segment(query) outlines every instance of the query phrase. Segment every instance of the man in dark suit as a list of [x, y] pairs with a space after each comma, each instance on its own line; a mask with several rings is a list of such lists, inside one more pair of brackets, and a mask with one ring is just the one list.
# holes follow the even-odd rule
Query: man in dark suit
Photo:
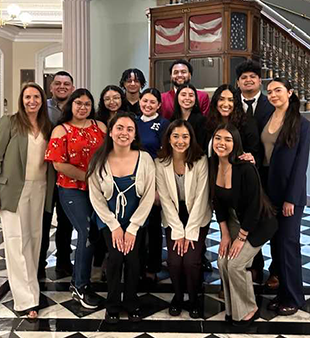
[[[174, 111], [174, 102], [175, 94], [179, 86], [189, 83], [191, 79], [193, 72], [193, 68], [191, 64], [185, 60], [181, 59], [173, 62], [169, 69], [170, 73], [170, 78], [174, 88], [169, 91], [162, 93], [162, 102], [160, 111], [162, 116], [169, 120], [172, 116]], [[206, 92], [197, 90], [198, 97], [200, 110], [203, 115], [207, 115], [209, 108], [210, 102], [208, 94]]]
[[[261, 91], [261, 65], [257, 62], [250, 59], [239, 64], [236, 69], [237, 80], [237, 84], [240, 90], [240, 96], [243, 108], [245, 113], [251, 116], [253, 116], [257, 123], [259, 134], [261, 134], [264, 126], [264, 122], [269, 119], [274, 110], [274, 106], [270, 104], [267, 98]], [[258, 282], [262, 282], [263, 276], [264, 261], [261, 250], [255, 257], [251, 269], [253, 281]], [[278, 288], [279, 282], [275, 268], [272, 263], [269, 268], [270, 276], [266, 282], [266, 286], [272, 289]], [[257, 163], [258, 168], [261, 163]]]

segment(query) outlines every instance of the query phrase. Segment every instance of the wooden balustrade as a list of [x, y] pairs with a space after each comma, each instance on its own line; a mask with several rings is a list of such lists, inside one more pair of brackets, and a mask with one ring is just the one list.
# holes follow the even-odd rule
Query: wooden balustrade
[[[266, 84], [269, 79], [276, 77], [286, 77], [291, 83], [295, 92], [299, 97], [301, 102], [301, 111], [310, 111], [310, 54], [309, 41], [304, 43], [301, 39], [292, 34], [291, 29], [287, 28], [272, 17], [264, 14], [262, 10], [260, 24], [260, 59], [262, 67], [262, 73], [263, 83]], [[208, 0], [158, 0], [158, 5], [190, 3], [203, 1], [208, 2]]]
[[262, 15], [261, 22], [261, 59], [263, 79], [267, 80], [278, 76], [287, 78], [291, 83], [294, 89], [294, 92], [299, 96], [301, 103], [301, 111], [310, 111], [310, 50], [299, 41], [295, 39], [284, 29]]

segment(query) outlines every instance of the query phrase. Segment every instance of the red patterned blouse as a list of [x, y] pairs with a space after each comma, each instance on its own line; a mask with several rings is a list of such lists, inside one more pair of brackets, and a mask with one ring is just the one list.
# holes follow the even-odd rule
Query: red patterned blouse
[[[48, 145], [45, 155], [45, 160], [47, 161], [63, 163], [69, 163], [86, 172], [91, 158], [95, 152], [103, 142], [106, 134], [99, 128], [96, 122], [92, 120], [92, 124], [88, 127], [84, 128], [79, 128], [74, 126], [67, 122], [66, 126], [62, 125], [66, 131], [66, 135], [59, 138], [51, 138]], [[70, 178], [62, 173], [58, 172], [57, 175], [57, 185], [66, 188], [73, 188], [81, 190], [88, 190], [86, 182]]]

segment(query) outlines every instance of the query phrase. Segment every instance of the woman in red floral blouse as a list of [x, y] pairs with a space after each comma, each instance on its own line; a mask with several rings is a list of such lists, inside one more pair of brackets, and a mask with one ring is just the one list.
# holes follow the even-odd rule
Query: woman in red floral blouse
[[97, 308], [100, 302], [101, 298], [90, 289], [90, 278], [93, 254], [93, 246], [87, 241], [90, 225], [90, 220], [93, 210], [89, 198], [87, 183], [85, 179], [86, 173], [91, 157], [102, 143], [106, 134], [106, 127], [102, 122], [94, 120], [94, 99], [90, 92], [86, 89], [80, 88], [73, 93], [64, 107], [63, 115], [53, 132], [46, 152], [45, 159], [53, 162], [54, 167], [58, 173], [57, 180], [61, 205], [70, 221], [78, 233], [77, 246], [75, 258], [74, 268], [70, 290], [74, 299], [80, 302], [82, 306], [91, 309]]

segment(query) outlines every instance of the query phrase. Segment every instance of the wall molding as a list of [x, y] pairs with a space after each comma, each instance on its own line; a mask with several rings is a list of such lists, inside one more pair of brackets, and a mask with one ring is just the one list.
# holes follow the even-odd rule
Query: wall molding
[[62, 28], [29, 28], [25, 29], [12, 26], [6, 26], [0, 30], [0, 37], [7, 39], [14, 42], [55, 42], [62, 43]]

